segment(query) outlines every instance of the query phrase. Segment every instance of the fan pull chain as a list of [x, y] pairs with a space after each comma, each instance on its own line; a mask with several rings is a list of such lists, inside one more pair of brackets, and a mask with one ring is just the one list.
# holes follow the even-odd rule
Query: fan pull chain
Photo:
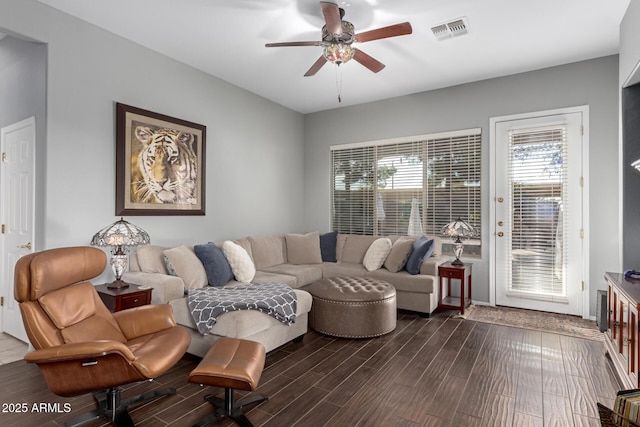
[[342, 79], [342, 72], [341, 68], [338, 64], [336, 67], [336, 88], [337, 92], [338, 102], [341, 103], [341, 99]]

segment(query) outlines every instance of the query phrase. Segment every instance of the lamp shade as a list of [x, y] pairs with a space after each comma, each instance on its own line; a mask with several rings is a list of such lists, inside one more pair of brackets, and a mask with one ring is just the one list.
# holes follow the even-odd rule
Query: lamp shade
[[111, 246], [115, 247], [122, 246], [136, 246], [150, 244], [150, 238], [147, 232], [135, 225], [128, 222], [121, 218], [121, 219], [97, 232], [93, 237], [91, 241], [91, 245], [98, 246]]
[[466, 222], [459, 218], [445, 225], [442, 229], [442, 235], [453, 238], [458, 239], [463, 239], [471, 237], [475, 234], [474, 229]]

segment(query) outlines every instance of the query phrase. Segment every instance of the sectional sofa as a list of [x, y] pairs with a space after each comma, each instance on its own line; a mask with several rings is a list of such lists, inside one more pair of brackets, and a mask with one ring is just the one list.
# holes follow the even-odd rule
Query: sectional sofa
[[[390, 282], [396, 289], [397, 307], [429, 316], [438, 306], [438, 265], [449, 260], [441, 254], [442, 243], [439, 237], [430, 237], [430, 256], [415, 267], [412, 275], [402, 267], [407, 260], [407, 248], [414, 244], [415, 238], [400, 236], [381, 237], [330, 233], [321, 235], [316, 233], [292, 234], [263, 237], [248, 237], [233, 242], [245, 250], [255, 271], [251, 283], [285, 283], [293, 288], [297, 297], [297, 318], [294, 324], [287, 326], [263, 313], [251, 310], [230, 312], [220, 316], [209, 335], [202, 335], [198, 332], [187, 305], [186, 290], [201, 287], [211, 282], [204, 265], [195, 255], [194, 247], [186, 246], [167, 248], [151, 245], [138, 248], [130, 257], [130, 270], [122, 276], [127, 283], [153, 287], [152, 303], [167, 303], [172, 306], [177, 323], [188, 328], [192, 337], [189, 353], [203, 356], [218, 337], [225, 336], [254, 340], [263, 343], [268, 351], [303, 336], [307, 332], [308, 316], [312, 303], [311, 295], [303, 287], [324, 278], [341, 275], [370, 277]], [[372, 267], [372, 251], [381, 243], [390, 249], [382, 261], [375, 259]], [[224, 286], [236, 286], [242, 283], [232, 279]], [[169, 264], [171, 272], [167, 268], [167, 260], [174, 262]]]

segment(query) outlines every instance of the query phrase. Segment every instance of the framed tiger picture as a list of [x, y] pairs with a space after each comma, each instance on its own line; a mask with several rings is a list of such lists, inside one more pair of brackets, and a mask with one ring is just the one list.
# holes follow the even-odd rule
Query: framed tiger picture
[[119, 103], [116, 104], [116, 215], [205, 215], [205, 164], [206, 130], [205, 126]]

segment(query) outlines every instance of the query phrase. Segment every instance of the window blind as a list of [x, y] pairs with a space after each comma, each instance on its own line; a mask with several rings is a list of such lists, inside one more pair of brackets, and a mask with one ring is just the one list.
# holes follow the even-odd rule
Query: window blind
[[509, 132], [509, 143], [510, 151], [508, 169], [512, 215], [512, 240], [509, 257], [510, 261], [511, 292], [521, 292], [550, 297], [561, 297], [566, 295], [565, 267], [567, 262], [567, 254], [563, 242], [567, 232], [565, 218], [569, 209], [566, 168], [568, 156], [567, 149], [568, 145], [566, 125], [560, 125], [551, 127], [518, 130]]
[[374, 233], [375, 199], [376, 176], [377, 172], [375, 167], [374, 154], [374, 147], [359, 147], [353, 149], [332, 151], [333, 184], [332, 189], [333, 211], [333, 229], [343, 233], [370, 235]]
[[472, 134], [428, 140], [426, 146], [428, 162], [427, 174], [428, 180], [426, 199], [427, 210], [425, 220], [427, 234], [439, 234], [442, 226], [458, 217], [468, 222], [476, 232], [476, 238], [480, 238], [481, 230], [481, 189], [480, 185], [481, 173], [481, 133]]
[[481, 129], [473, 129], [462, 131], [420, 136], [398, 140], [373, 142], [331, 147], [332, 171], [332, 229], [341, 233], [374, 235], [407, 234], [413, 221], [418, 220], [411, 230], [418, 228], [426, 235], [440, 235], [441, 228], [447, 223], [459, 217], [465, 219], [478, 232], [476, 237], [479, 242], [481, 228], [481, 190], [480, 186], [481, 164]]

